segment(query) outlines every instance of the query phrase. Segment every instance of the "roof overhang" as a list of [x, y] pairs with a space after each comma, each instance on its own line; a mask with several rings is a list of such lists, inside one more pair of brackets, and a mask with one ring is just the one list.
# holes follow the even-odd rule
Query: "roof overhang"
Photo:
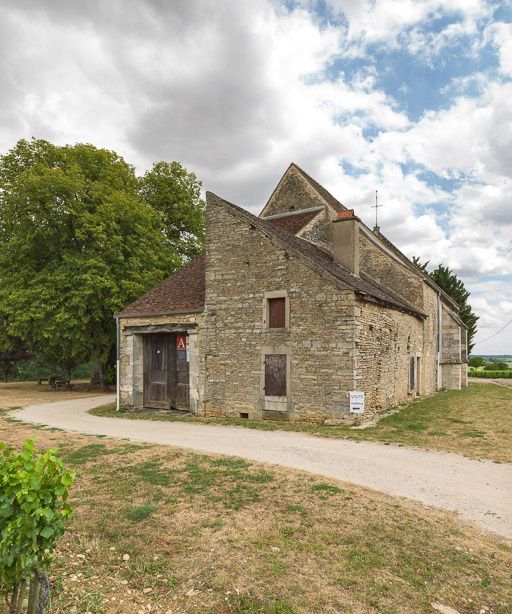
[[114, 316], [119, 319], [159, 317], [178, 315], [195, 314], [204, 312], [204, 306], [196, 309], [181, 310], [173, 311], [158, 312], [136, 313], [120, 313]]

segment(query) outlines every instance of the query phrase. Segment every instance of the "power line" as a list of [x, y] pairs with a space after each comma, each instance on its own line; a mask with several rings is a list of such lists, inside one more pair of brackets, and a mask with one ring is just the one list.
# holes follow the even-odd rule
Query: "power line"
[[474, 345], [480, 345], [484, 343], [492, 338], [498, 334], [506, 328], [512, 323], [512, 319], [500, 329], [485, 339], [481, 341], [476, 342]]

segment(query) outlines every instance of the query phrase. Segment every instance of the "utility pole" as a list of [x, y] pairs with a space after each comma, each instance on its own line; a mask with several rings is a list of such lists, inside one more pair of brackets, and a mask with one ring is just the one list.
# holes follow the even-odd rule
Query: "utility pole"
[[378, 224], [378, 208], [382, 207], [382, 205], [378, 204], [378, 192], [376, 189], [375, 194], [375, 205], [371, 207], [375, 209], [375, 226], [373, 230], [376, 232], [380, 232], [380, 228]]

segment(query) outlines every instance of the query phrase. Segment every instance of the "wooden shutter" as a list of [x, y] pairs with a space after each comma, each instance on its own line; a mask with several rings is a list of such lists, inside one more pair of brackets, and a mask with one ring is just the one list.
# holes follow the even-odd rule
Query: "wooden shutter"
[[286, 396], [286, 355], [282, 354], [270, 354], [265, 356], [265, 396], [278, 396], [282, 397]]
[[280, 297], [278, 298], [272, 298], [268, 299], [268, 328], [285, 328], [285, 297]]

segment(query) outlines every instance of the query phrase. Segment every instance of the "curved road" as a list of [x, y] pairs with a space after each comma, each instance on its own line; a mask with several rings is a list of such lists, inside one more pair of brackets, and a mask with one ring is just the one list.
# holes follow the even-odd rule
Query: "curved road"
[[462, 519], [477, 525], [481, 529], [512, 540], [512, 465], [467, 459], [457, 455], [377, 443], [323, 438], [300, 433], [280, 431], [267, 432], [240, 427], [112, 418], [92, 416], [88, 410], [111, 401], [112, 396], [82, 398], [30, 406], [15, 412], [14, 417], [26, 422], [43, 424], [71, 431], [174, 446], [202, 452], [237, 456], [265, 463], [275, 464], [361, 485], [395, 496], [405, 497], [427, 505], [458, 513]]

